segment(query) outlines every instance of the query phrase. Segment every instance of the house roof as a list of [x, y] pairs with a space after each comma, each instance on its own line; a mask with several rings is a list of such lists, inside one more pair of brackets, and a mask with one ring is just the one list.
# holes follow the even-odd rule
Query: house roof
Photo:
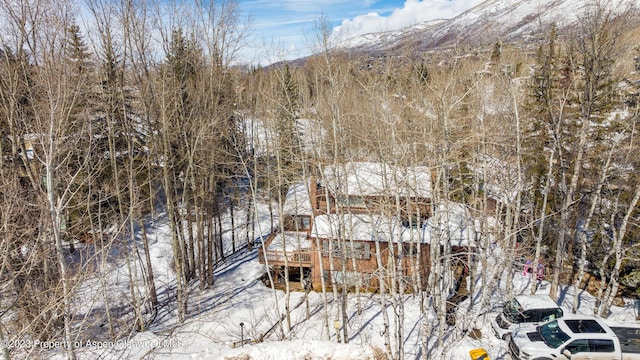
[[398, 194], [402, 196], [411, 196], [429, 198], [431, 194], [431, 169], [425, 166], [404, 167], [375, 162], [350, 162], [343, 164], [325, 167], [323, 173], [323, 182], [334, 194], [346, 196], [386, 196]]
[[314, 220], [311, 236], [319, 238], [335, 239], [342, 237], [356, 241], [379, 241], [384, 242], [393, 241], [430, 243], [437, 242], [443, 244], [448, 241], [452, 246], [473, 246], [476, 236], [475, 219], [471, 217], [468, 211], [463, 205], [452, 202], [444, 202], [438, 205], [435, 215], [431, 218], [419, 229], [404, 226], [397, 218], [389, 216], [376, 214], [331, 214], [316, 216]]
[[299, 183], [291, 186], [288, 191], [286, 195], [285, 202], [283, 206], [283, 212], [288, 215], [312, 215], [312, 206], [311, 204], [308, 183]]
[[434, 216], [428, 219], [423, 229], [424, 242], [428, 243], [437, 242], [444, 244], [448, 241], [453, 246], [473, 246], [476, 238], [476, 221], [470, 214], [467, 208], [462, 204], [449, 201], [443, 201], [438, 204], [434, 212]]
[[267, 246], [267, 250], [272, 251], [283, 251], [286, 247], [286, 251], [289, 252], [311, 249], [311, 241], [307, 237], [307, 233], [297, 232], [285, 232], [283, 233], [276, 233], [272, 242]]
[[315, 217], [311, 235], [315, 237], [333, 239], [342, 238], [357, 241], [375, 241], [388, 242], [390, 239], [395, 242], [402, 238], [405, 241], [409, 241], [411, 235], [407, 233], [411, 230], [413, 230], [415, 238], [419, 236], [419, 231], [414, 229], [410, 229], [404, 227], [396, 220], [390, 217], [381, 215], [361, 214], [328, 214]]

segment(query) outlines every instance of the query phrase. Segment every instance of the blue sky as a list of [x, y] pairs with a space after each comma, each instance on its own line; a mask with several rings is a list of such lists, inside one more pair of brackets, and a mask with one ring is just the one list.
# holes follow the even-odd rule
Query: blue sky
[[357, 35], [388, 30], [396, 30], [423, 21], [444, 18], [451, 18], [485, 0], [238, 0], [242, 16], [251, 18], [250, 45], [240, 54], [244, 62], [259, 62], [264, 65], [277, 61], [309, 55], [316, 43], [315, 39], [317, 32], [314, 28], [323, 15], [332, 27], [332, 39], [346, 39]]

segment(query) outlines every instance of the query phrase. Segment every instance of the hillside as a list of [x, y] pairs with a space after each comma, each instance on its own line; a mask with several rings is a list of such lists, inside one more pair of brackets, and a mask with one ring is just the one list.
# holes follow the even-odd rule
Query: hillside
[[[379, 56], [406, 53], [419, 53], [442, 48], [471, 48], [492, 43], [498, 40], [513, 43], [532, 43], [544, 38], [548, 33], [551, 24], [555, 23], [562, 32], [570, 31], [589, 10], [589, 1], [575, 0], [541, 0], [537, 1], [521, 0], [489, 0], [453, 18], [420, 23], [399, 31], [376, 33], [351, 38], [339, 44], [338, 48], [344, 51]], [[637, 2], [630, 0], [613, 0], [606, 3], [616, 12], [621, 13], [632, 6], [638, 6]]]

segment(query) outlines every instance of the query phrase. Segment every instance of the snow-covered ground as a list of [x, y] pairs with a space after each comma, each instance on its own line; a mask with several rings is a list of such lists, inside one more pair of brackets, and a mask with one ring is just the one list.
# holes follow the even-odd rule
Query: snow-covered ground
[[[86, 333], [86, 339], [79, 339], [79, 359], [143, 359], [360, 359], [379, 359], [384, 347], [383, 333], [384, 329], [379, 294], [349, 294], [349, 344], [341, 344], [336, 341], [333, 321], [332, 294], [328, 293], [329, 309], [323, 309], [323, 294], [314, 292], [309, 293], [307, 306], [304, 292], [292, 292], [290, 300], [292, 310], [290, 331], [283, 340], [277, 328], [259, 343], [255, 342], [273, 326], [284, 312], [285, 292], [266, 287], [260, 279], [264, 272], [264, 265], [259, 263], [256, 248], [237, 253], [215, 271], [216, 281], [212, 289], [199, 290], [194, 283], [189, 300], [188, 317], [184, 323], [178, 325], [171, 265], [171, 240], [168, 225], [160, 221], [148, 228], [157, 287], [162, 308], [146, 332], [132, 334], [115, 343], [101, 340], [108, 339], [100, 329]], [[492, 359], [508, 359], [506, 342], [495, 338], [490, 326], [490, 320], [496, 316], [499, 306], [508, 298], [504, 292], [496, 291], [490, 298], [488, 308], [476, 319], [458, 319], [473, 323], [480, 331], [481, 336], [476, 340], [454, 329], [445, 338], [446, 349], [444, 358], [429, 354], [428, 358], [470, 359], [469, 350], [484, 347]], [[406, 359], [422, 358], [422, 342], [426, 337], [435, 342], [435, 334], [425, 334], [418, 295], [406, 294], [405, 299], [404, 348]], [[114, 303], [126, 303], [130, 289], [125, 274], [126, 262], [114, 262], [105, 280]], [[633, 321], [636, 313], [630, 300], [625, 307], [613, 307], [610, 319], [614, 321]], [[101, 280], [97, 278], [80, 289], [82, 295], [97, 302], [101, 297]], [[579, 313], [590, 315], [595, 304], [595, 298], [586, 292], [580, 291]], [[527, 293], [531, 279], [517, 272], [514, 276], [514, 295]], [[569, 314], [575, 292], [572, 287], [562, 287], [559, 301]], [[256, 234], [268, 232], [268, 220], [264, 206]], [[61, 358], [65, 355], [52, 343], [48, 355]], [[327, 313], [332, 339], [327, 339], [323, 320]], [[435, 315], [428, 315], [427, 322], [436, 324]], [[393, 309], [389, 306], [389, 314], [393, 320]], [[129, 315], [119, 321], [131, 321]], [[243, 346], [241, 339], [247, 340]]]

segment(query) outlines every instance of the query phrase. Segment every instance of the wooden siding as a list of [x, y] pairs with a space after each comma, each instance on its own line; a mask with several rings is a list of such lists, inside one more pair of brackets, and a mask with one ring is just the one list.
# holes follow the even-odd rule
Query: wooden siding
[[[376, 247], [375, 242], [354, 241], [354, 243], [360, 242], [369, 244], [370, 250], [370, 255], [368, 259], [361, 256], [356, 256], [354, 269], [353, 262], [353, 256], [345, 259], [335, 256], [333, 258], [333, 267], [335, 271], [342, 271], [343, 263], [346, 271], [361, 274], [363, 281], [362, 288], [375, 291], [379, 288], [378, 268], [376, 256]], [[430, 250], [429, 244], [420, 244], [420, 251], [419, 262], [416, 262], [419, 256], [409, 255], [402, 256], [402, 264], [404, 276], [411, 277], [415, 274], [416, 268], [420, 275], [422, 288], [425, 288], [430, 264], [429, 258]], [[326, 285], [331, 285], [333, 280], [330, 274], [327, 276], [322, 272], [329, 272], [330, 268], [330, 261], [328, 252], [322, 251], [322, 265], [317, 254], [316, 242], [312, 241], [313, 252], [312, 261], [312, 284], [316, 290], [320, 285], [320, 277], [325, 275]], [[380, 246], [382, 265], [388, 269], [389, 261], [389, 244], [381, 241]], [[394, 258], [397, 262], [397, 247], [394, 247]], [[330, 239], [320, 238], [320, 244]], [[406, 287], [410, 290], [411, 284]], [[346, 245], [349, 246], [349, 240]]]

